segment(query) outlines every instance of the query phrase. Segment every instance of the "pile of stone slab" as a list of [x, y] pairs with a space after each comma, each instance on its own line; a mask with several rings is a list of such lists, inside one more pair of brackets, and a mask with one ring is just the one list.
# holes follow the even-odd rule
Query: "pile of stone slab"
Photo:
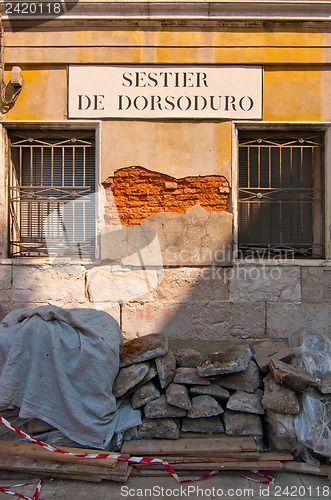
[[[288, 440], [288, 434], [284, 437], [284, 428], [287, 416], [292, 416], [299, 413], [298, 393], [318, 386], [318, 381], [305, 370], [290, 363], [295, 356], [284, 342], [267, 340], [250, 346], [242, 344], [228, 344], [216, 352], [203, 352], [191, 348], [189, 339], [185, 348], [169, 348], [167, 338], [160, 334], [152, 334], [129, 341], [121, 346], [120, 359], [120, 369], [113, 387], [114, 395], [118, 398], [130, 396], [133, 408], [143, 410], [143, 420], [138, 432], [139, 438], [177, 439], [181, 436], [195, 433], [212, 434], [225, 434], [231, 436], [263, 436], [267, 424], [274, 444], [277, 450], [278, 438]], [[331, 392], [330, 386], [322, 389]]]

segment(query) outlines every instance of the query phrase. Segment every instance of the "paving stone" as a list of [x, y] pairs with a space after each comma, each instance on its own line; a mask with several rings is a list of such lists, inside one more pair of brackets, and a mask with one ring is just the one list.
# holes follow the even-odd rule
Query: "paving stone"
[[225, 433], [229, 435], [255, 436], [259, 436], [263, 435], [263, 431], [261, 419], [258, 415], [250, 414], [242, 412], [235, 412], [230, 410], [226, 410], [224, 414]]
[[149, 360], [164, 355], [168, 352], [168, 340], [166, 336], [162, 334], [150, 334], [131, 340], [120, 346], [120, 368], [127, 366]]
[[156, 438], [163, 439], [178, 439], [180, 427], [178, 419], [166, 418], [162, 418], [154, 419], [144, 418], [143, 422], [141, 426], [138, 431], [138, 436], [141, 438], [147, 438], [152, 439]]
[[196, 368], [198, 363], [202, 360], [204, 356], [202, 353], [189, 348], [185, 349], [180, 349], [180, 350], [176, 352], [176, 359], [177, 365], [181, 367], [185, 367]]
[[279, 413], [290, 414], [299, 414], [299, 405], [298, 400], [296, 394], [293, 390], [288, 387], [278, 384], [270, 373], [264, 380], [264, 394], [262, 400], [262, 404], [265, 410], [269, 410], [274, 411]]
[[252, 356], [252, 353], [248, 347], [244, 346], [240, 346], [230, 346], [221, 352], [212, 353], [206, 356], [197, 366], [199, 375], [204, 377], [231, 373], [245, 371], [248, 367], [249, 362]]
[[216, 384], [212, 384], [208, 386], [205, 386], [197, 385], [190, 388], [190, 394], [193, 395], [208, 395], [214, 397], [216, 400], [221, 401], [225, 401], [229, 399], [230, 395], [228, 391], [222, 387]]
[[206, 395], [203, 395], [195, 397], [191, 400], [192, 409], [188, 411], [187, 416], [189, 418], [200, 418], [216, 416], [222, 414], [224, 410], [216, 400], [210, 396]]
[[281, 361], [275, 360], [272, 358], [270, 362], [270, 367], [273, 374], [274, 378], [277, 383], [284, 384], [294, 390], [300, 392], [304, 392], [312, 387], [316, 387], [318, 384], [317, 380], [306, 370], [303, 368], [290, 365]]
[[163, 356], [159, 357], [155, 359], [159, 379], [161, 388], [167, 387], [174, 377], [176, 370], [176, 359], [174, 354], [170, 351]]
[[215, 382], [221, 386], [228, 389], [237, 390], [243, 391], [251, 393], [255, 392], [257, 388], [261, 387], [262, 383], [262, 379], [261, 374], [259, 368], [255, 362], [252, 359], [249, 364], [247, 369], [241, 372], [225, 375], [220, 375], [216, 377]]
[[116, 398], [120, 397], [127, 393], [131, 389], [133, 388], [142, 381], [149, 370], [150, 362], [144, 362], [133, 365], [120, 369], [116, 378], [113, 385], [113, 393]]
[[193, 385], [210, 385], [211, 383], [209, 378], [205, 377], [201, 377], [198, 373], [197, 368], [192, 368], [180, 367], [176, 369], [174, 380], [175, 383]]
[[275, 360], [279, 360], [281, 361], [288, 362], [295, 357], [294, 354], [288, 346], [284, 342], [277, 341], [266, 340], [260, 344], [252, 346], [253, 351], [253, 355], [259, 367], [262, 372], [269, 372], [269, 365], [271, 357]]
[[182, 421], [182, 429], [181, 427], [182, 432], [190, 432], [210, 434], [216, 434], [224, 432], [224, 426], [221, 420], [221, 417], [217, 416], [216, 417], [200, 418], [183, 418]]
[[149, 402], [144, 408], [144, 413], [147, 418], [161, 418], [182, 417], [187, 415], [185, 410], [169, 404], [166, 399], [166, 395], [162, 394], [159, 398]]
[[151, 381], [146, 383], [136, 390], [135, 390], [132, 396], [132, 407], [135, 409], [139, 408], [145, 405], [149, 402], [160, 397], [160, 392]]
[[331, 394], [331, 374], [324, 374], [326, 375], [321, 375], [319, 376], [320, 382], [318, 388], [319, 391], [323, 394]]
[[181, 384], [171, 383], [166, 390], [166, 398], [168, 403], [172, 405], [176, 406], [185, 410], [191, 410], [191, 403], [188, 390], [186, 386]]
[[231, 395], [226, 405], [227, 409], [235, 411], [251, 413], [256, 414], [264, 414], [265, 411], [262, 405], [262, 401], [263, 391], [258, 389], [253, 393], [249, 393], [242, 391], [237, 391]]

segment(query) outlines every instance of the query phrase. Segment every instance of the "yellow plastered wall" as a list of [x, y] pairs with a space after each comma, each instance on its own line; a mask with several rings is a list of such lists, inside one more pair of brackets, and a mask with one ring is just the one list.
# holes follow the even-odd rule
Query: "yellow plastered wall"
[[[2, 117], [3, 122], [14, 120], [57, 121], [67, 120], [67, 64], [75, 63], [190, 64], [260, 64], [264, 66], [263, 117], [264, 121], [289, 121], [293, 122], [326, 121], [331, 120], [331, 33], [314, 30], [272, 30], [253, 29], [242, 32], [238, 29], [166, 30], [149, 29], [133, 30], [115, 29], [73, 30], [48, 30], [44, 27], [38, 32], [6, 33], [5, 59], [8, 65], [19, 64], [23, 70], [24, 84], [22, 92], [12, 110]], [[101, 137], [101, 180], [113, 174], [116, 169], [131, 165], [139, 165], [177, 177], [191, 175], [220, 174], [231, 180], [231, 123], [227, 121], [144, 121], [106, 120], [102, 122]]]

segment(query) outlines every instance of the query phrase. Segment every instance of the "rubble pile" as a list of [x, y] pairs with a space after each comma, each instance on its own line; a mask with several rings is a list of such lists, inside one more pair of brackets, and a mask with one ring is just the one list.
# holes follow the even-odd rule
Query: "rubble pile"
[[138, 430], [138, 438], [146, 438], [177, 439], [187, 433], [219, 434], [224, 433], [230, 436], [255, 436], [262, 437], [266, 429], [271, 435], [274, 448], [289, 449], [289, 438], [293, 436], [293, 416], [299, 414], [300, 408], [297, 394], [314, 387], [318, 388], [319, 381], [302, 368], [289, 364], [295, 356], [285, 343], [280, 341], [266, 340], [252, 346], [229, 344], [217, 352], [204, 353], [190, 348], [168, 348], [168, 338], [160, 334], [154, 334], [132, 340], [122, 345], [120, 352], [120, 370], [112, 388], [116, 398], [131, 397], [133, 409], [142, 409], [143, 421]]
[[[187, 341], [167, 337], [161, 334], [151, 334], [126, 342], [120, 346], [120, 357], [119, 370], [114, 382], [112, 391], [117, 401], [117, 406], [125, 404], [141, 413], [141, 424], [115, 436], [108, 449], [119, 450], [124, 441], [139, 439], [159, 439], [174, 440], [212, 435], [257, 437], [273, 451], [284, 453], [292, 453], [299, 448], [297, 437], [297, 417], [305, 414], [301, 400], [307, 396], [317, 394], [317, 403], [322, 404], [326, 397], [329, 402], [331, 392], [330, 375], [319, 375], [317, 379], [305, 369], [295, 366], [294, 352], [281, 340], [266, 340], [250, 345], [228, 341], [211, 342]], [[1, 408], [0, 414], [22, 430], [52, 445], [81, 447], [85, 445], [70, 440], [57, 429], [40, 420], [19, 418], [19, 407]], [[21, 437], [3, 427], [0, 431], [0, 440], [17, 440]], [[315, 427], [322, 428], [324, 412], [316, 415]], [[308, 435], [310, 440], [316, 439]], [[330, 410], [327, 403], [326, 411]]]

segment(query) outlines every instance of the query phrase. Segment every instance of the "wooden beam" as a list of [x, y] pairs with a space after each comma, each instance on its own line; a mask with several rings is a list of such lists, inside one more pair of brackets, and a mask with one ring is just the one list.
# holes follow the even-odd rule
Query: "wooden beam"
[[176, 440], [165, 440], [161, 439], [155, 440], [150, 440], [128, 441], [123, 444], [121, 453], [141, 456], [150, 455], [156, 456], [161, 455], [201, 456], [223, 456], [229, 454], [251, 451], [258, 451], [258, 447], [253, 437], [241, 436], [235, 436], [233, 437], [226, 436], [217, 438], [207, 438], [202, 441], [200, 438], [189, 439], [183, 438]]
[[[57, 461], [74, 463], [88, 465], [97, 465], [100, 467], [104, 467], [111, 468], [117, 464], [117, 459], [85, 459], [71, 456], [49, 451], [36, 444], [5, 441], [0, 441], [0, 455], [10, 455]], [[83, 454], [89, 454], [108, 453], [103, 450], [85, 449], [81, 448], [61, 447], [61, 449], [74, 453]]]

